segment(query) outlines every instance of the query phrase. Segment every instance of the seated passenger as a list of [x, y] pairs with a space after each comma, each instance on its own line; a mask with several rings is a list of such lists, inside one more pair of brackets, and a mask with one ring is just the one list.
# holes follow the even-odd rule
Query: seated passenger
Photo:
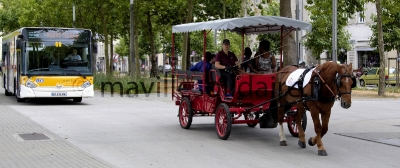
[[259, 72], [258, 73], [262, 74], [266, 74], [271, 73], [276, 71], [276, 62], [275, 58], [270, 52], [270, 42], [266, 40], [264, 40], [260, 42], [259, 46], [259, 50], [257, 55], [261, 54], [261, 56], [257, 57], [256, 60], [256, 68]]
[[[212, 64], [214, 64], [215, 60], [215, 54], [211, 54], [210, 52], [206, 52], [206, 63], [205, 67], [206, 71], [206, 77], [205, 75], [206, 81], [206, 93], [210, 93], [211, 90], [213, 90], [213, 87], [211, 86], [210, 85], [209, 79], [206, 78], [208, 78], [208, 74], [209, 72], [212, 68]], [[204, 69], [203, 64], [204, 61], [201, 61], [199, 62], [190, 68], [190, 71], [195, 71], [204, 72], [203, 69]], [[199, 90], [202, 91], [203, 85], [199, 85]], [[198, 84], [203, 84], [202, 80], [198, 80]]]
[[238, 67], [236, 68], [240, 68], [240, 65], [238, 60], [235, 54], [234, 53], [229, 51], [230, 47], [230, 42], [228, 39], [224, 39], [223, 42], [223, 49], [217, 53], [215, 61], [215, 68], [220, 69], [221, 77], [227, 85], [230, 91], [232, 97], [233, 97], [235, 92], [236, 74], [232, 72], [233, 67], [236, 66]]
[[243, 62], [248, 61], [242, 65], [244, 69], [244, 71], [252, 73], [258, 73], [258, 72], [255, 68], [255, 59], [253, 59], [251, 58], [252, 54], [251, 48], [247, 47], [246, 46], [244, 54], [245, 56]]

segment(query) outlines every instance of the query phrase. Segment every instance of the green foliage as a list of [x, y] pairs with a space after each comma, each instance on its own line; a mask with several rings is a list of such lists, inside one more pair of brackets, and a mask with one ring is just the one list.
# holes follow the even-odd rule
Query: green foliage
[[[230, 40], [230, 51], [234, 53], [238, 58], [240, 61], [242, 57], [242, 36], [236, 33], [230, 32], [226, 32], [226, 38]], [[214, 47], [214, 51], [218, 52], [222, 50], [222, 45], [223, 37], [221, 34], [218, 39], [219, 39], [218, 43], [220, 44]], [[246, 44], [245, 45], [246, 47]]]
[[[381, 1], [385, 3], [381, 3], [383, 9], [382, 12], [382, 24], [384, 44], [384, 50], [388, 52], [393, 50], [395, 49], [399, 51], [400, 49], [400, 10], [398, 9], [398, 5], [399, 4], [395, 5], [393, 0], [388, 0], [384, 1]], [[371, 48], [372, 47], [378, 48], [378, 42], [377, 37], [378, 35], [377, 24], [372, 24], [370, 26], [373, 32], [373, 34], [370, 38], [371, 43], [370, 44]], [[373, 19], [376, 23], [378, 17], [374, 16], [373, 15]]]
[[0, 32], [1, 30], [4, 32], [10, 32], [20, 28], [18, 21], [19, 15], [20, 17], [18, 10], [19, 10], [16, 5], [17, 3], [18, 5], [17, 1], [13, 0], [1, 0], [0, 2], [2, 3], [3, 7], [4, 8], [0, 8]]
[[115, 47], [115, 51], [118, 55], [123, 56], [128, 56], [129, 54], [129, 39], [127, 39], [123, 37], [121, 38], [120, 39], [120, 43], [118, 43]]
[[226, 10], [225, 13], [225, 18], [229, 18], [242, 17], [240, 16], [241, 6], [241, 1], [239, 0], [227, 0], [221, 1], [211, 0], [198, 0], [198, 3], [195, 5], [194, 10], [194, 16], [198, 19], [195, 21], [199, 22], [213, 20], [223, 19], [223, 5], [224, 1], [225, 1]]
[[[332, 35], [332, 0], [307, 0], [308, 5], [304, 8], [309, 11], [311, 22], [313, 28], [312, 32], [308, 32], [307, 36], [304, 42], [305, 46], [312, 50], [312, 55], [318, 59], [320, 54], [327, 50], [331, 53], [332, 45], [331, 39]], [[356, 11], [364, 11], [363, 6], [366, 0], [338, 0], [337, 17], [337, 29], [338, 49], [345, 49], [346, 51], [351, 49], [350, 42], [349, 44], [350, 34], [343, 28], [347, 25], [348, 17], [352, 16]]]
[[[258, 36], [257, 39], [258, 40], [260, 41], [267, 40], [271, 42], [271, 53], [274, 54], [274, 55], [279, 53], [280, 49], [280, 41], [281, 43], [280, 37], [280, 33], [273, 33], [271, 34], [263, 34]], [[280, 5], [278, 1], [276, 0], [271, 0], [271, 1], [268, 6], [262, 9], [262, 15], [267, 16], [280, 16]]]

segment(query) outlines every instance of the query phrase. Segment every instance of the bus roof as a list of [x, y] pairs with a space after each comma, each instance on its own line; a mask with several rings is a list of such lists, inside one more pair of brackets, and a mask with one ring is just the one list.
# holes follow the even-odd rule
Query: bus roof
[[13, 37], [19, 35], [22, 31], [24, 29], [61, 29], [78, 30], [89, 30], [90, 32], [90, 29], [80, 28], [73, 28], [57, 27], [23, 27], [21, 28], [20, 28], [12, 32], [4, 33], [2, 34], [3, 38], [4, 39], [8, 39], [9, 37]]

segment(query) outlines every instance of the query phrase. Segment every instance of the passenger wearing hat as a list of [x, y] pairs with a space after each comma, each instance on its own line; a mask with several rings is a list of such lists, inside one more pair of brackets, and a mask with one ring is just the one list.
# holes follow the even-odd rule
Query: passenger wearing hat
[[231, 72], [233, 68], [236, 68], [233, 66], [237, 65], [236, 67], [240, 69], [240, 65], [238, 60], [235, 54], [234, 53], [229, 51], [230, 47], [230, 42], [228, 39], [224, 39], [223, 42], [223, 49], [217, 53], [215, 61], [215, 67], [218, 69], [224, 69], [220, 71], [221, 73], [221, 77], [223, 80], [227, 85], [230, 91], [230, 93], [232, 97], [234, 96], [235, 88], [235, 84], [236, 74]]

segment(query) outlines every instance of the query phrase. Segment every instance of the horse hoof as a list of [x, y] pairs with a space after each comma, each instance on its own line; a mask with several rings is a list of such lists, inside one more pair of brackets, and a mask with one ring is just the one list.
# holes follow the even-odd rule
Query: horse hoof
[[287, 146], [287, 145], [286, 141], [280, 141], [280, 146]]
[[318, 155], [321, 156], [327, 156], [327, 154], [326, 150], [318, 150]]
[[315, 144], [312, 143], [312, 138], [310, 137], [308, 141], [308, 143], [310, 146], [314, 146]]
[[298, 141], [298, 145], [302, 148], [306, 148], [306, 146], [305, 142]]

